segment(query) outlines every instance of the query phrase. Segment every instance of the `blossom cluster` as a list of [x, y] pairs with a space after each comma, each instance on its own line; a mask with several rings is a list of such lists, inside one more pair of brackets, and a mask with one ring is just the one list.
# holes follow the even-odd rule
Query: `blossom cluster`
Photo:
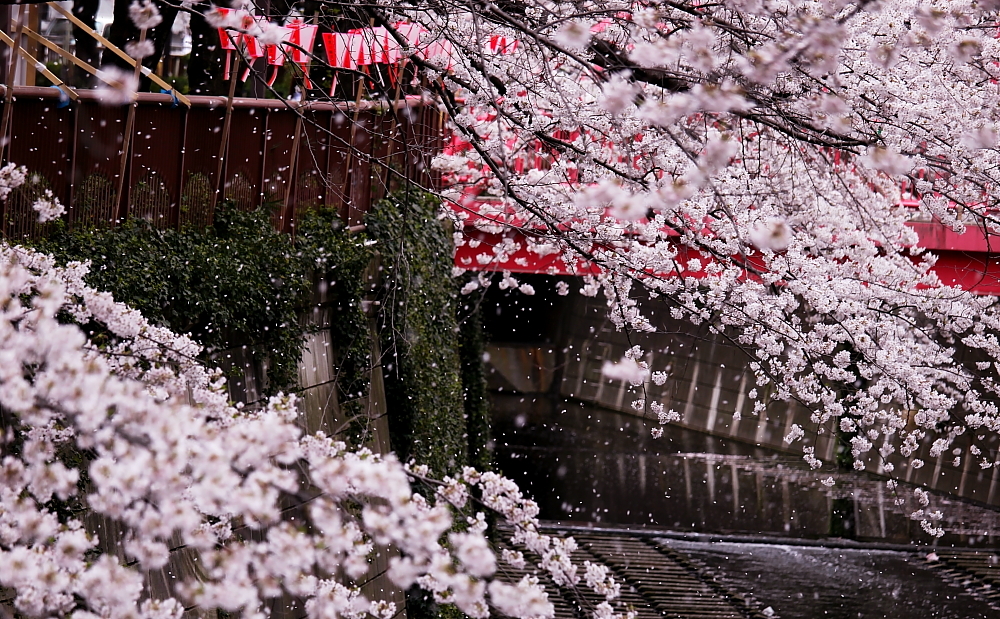
[[[277, 395], [257, 409], [231, 405], [223, 376], [197, 362], [201, 348], [189, 338], [152, 325], [136, 311], [85, 284], [88, 264], [57, 266], [50, 256], [3, 243], [0, 247], [0, 409], [5, 429], [0, 474], [0, 585], [13, 591], [16, 610], [25, 616], [121, 619], [179, 619], [186, 608], [220, 609], [262, 619], [270, 602], [285, 595], [301, 599], [311, 619], [391, 617], [396, 611], [387, 601], [366, 599], [356, 584], [366, 574], [374, 545], [396, 548], [387, 576], [402, 589], [417, 583], [470, 616], [484, 619], [494, 607], [515, 618], [551, 618], [553, 609], [537, 575], [511, 585], [495, 579], [499, 563], [485, 535], [485, 511], [494, 511], [512, 532], [512, 540], [541, 558], [538, 569], [564, 587], [582, 582], [569, 556], [574, 544], [539, 533], [536, 506], [503, 476], [465, 469], [459, 477], [432, 481], [424, 467], [403, 465], [392, 455], [351, 449], [331, 436], [302, 433], [295, 396]], [[178, 545], [201, 569], [169, 585], [169, 597], [150, 597], [143, 584], [144, 572], [167, 567]], [[62, 505], [77, 505], [113, 524], [93, 531]], [[610, 599], [618, 591], [613, 581], [587, 570], [586, 583]], [[413, 482], [433, 484], [437, 490], [430, 499], [414, 491]], [[99, 553], [120, 544], [125, 556]]]
[[[6, 201], [14, 190], [30, 182], [27, 167], [9, 163], [0, 169], [0, 202]], [[32, 204], [32, 208], [38, 213], [38, 221], [42, 223], [56, 219], [65, 213], [65, 208], [50, 189], [43, 189]]]
[[[580, 294], [606, 298], [609, 318], [619, 330], [653, 331], [663, 324], [649, 308], [698, 324], [740, 346], [747, 357], [756, 414], [774, 400], [795, 402], [811, 411], [810, 424], [788, 434], [790, 444], [820, 433], [849, 432], [855, 466], [893, 472], [893, 459], [918, 468], [923, 453], [988, 469], [999, 463], [985, 446], [986, 436], [999, 432], [1000, 313], [995, 300], [943, 283], [911, 220], [935, 221], [957, 233], [993, 236], [1000, 230], [1000, 116], [991, 86], [1000, 76], [996, 4], [975, 1], [903, 0], [884, 2], [730, 0], [717, 3], [554, 2], [527, 8], [523, 18], [495, 15], [488, 21], [457, 8], [445, 29], [424, 17], [426, 27], [448, 37], [464, 55], [441, 84], [461, 94], [460, 104], [444, 98], [457, 138], [434, 162], [448, 180], [456, 226], [492, 235], [496, 242], [455, 234], [469, 269], [505, 269], [517, 253], [539, 247], [561, 259], [561, 271], [584, 275]], [[604, 376], [640, 383], [660, 369], [626, 361], [604, 365]], [[514, 53], [482, 56], [484, 37], [520, 38]], [[598, 271], [578, 271], [582, 258]], [[809, 466], [823, 466], [811, 452]]]

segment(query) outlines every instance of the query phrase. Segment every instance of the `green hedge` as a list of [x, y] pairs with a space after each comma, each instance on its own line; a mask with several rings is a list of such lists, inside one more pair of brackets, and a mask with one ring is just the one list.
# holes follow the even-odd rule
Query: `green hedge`
[[[205, 360], [209, 362], [213, 351], [242, 346], [265, 353], [268, 363], [266, 393], [293, 388], [297, 382], [297, 366], [303, 348], [303, 332], [298, 316], [311, 302], [317, 266], [343, 275], [341, 296], [359, 297], [354, 285], [372, 253], [362, 239], [348, 237], [332, 212], [318, 211], [303, 218], [297, 238], [274, 231], [267, 209], [245, 212], [224, 208], [217, 213], [214, 225], [205, 229], [161, 230], [142, 220], [132, 220], [116, 228], [71, 229], [62, 225], [36, 247], [62, 261], [89, 260], [92, 264], [87, 283], [140, 310], [151, 322], [191, 336], [206, 348]], [[357, 316], [336, 323], [343, 339], [350, 341], [362, 324]]]

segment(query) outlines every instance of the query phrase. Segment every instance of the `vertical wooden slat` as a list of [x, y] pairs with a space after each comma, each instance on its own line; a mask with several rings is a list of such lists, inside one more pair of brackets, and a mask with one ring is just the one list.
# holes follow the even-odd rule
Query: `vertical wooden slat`
[[186, 107], [179, 110], [182, 116], [181, 127], [181, 146], [177, 154], [178, 158], [175, 181], [177, 199], [173, 209], [172, 218], [172, 224], [176, 229], [180, 229], [184, 225], [183, 216], [181, 211], [185, 178], [186, 148], [188, 133], [188, 121], [189, 117], [188, 110]]
[[[165, 104], [139, 106], [135, 111], [134, 130], [127, 182], [131, 198], [128, 205], [130, 215], [149, 219], [156, 227], [164, 228], [176, 225], [175, 216], [179, 211], [180, 199], [180, 185], [171, 182], [180, 175], [178, 158], [173, 154], [184, 151], [184, 115], [175, 113]], [[147, 184], [139, 187], [139, 183]]]
[[350, 226], [363, 224], [365, 210], [371, 199], [371, 175], [372, 169], [371, 160], [373, 144], [373, 124], [375, 120], [371, 112], [365, 112], [356, 116], [357, 120], [351, 147], [355, 151], [362, 154], [352, 158], [349, 153], [348, 157], [352, 164], [349, 171], [350, 179], [350, 190], [346, 223]]

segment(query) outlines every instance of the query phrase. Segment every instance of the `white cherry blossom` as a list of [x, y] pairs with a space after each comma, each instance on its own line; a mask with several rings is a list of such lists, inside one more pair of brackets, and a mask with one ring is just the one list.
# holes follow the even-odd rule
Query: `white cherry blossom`
[[[394, 612], [387, 602], [367, 599], [353, 583], [365, 574], [374, 543], [395, 547], [389, 577], [403, 589], [415, 581], [474, 617], [487, 617], [491, 603], [524, 618], [553, 616], [539, 581], [528, 578], [513, 587], [522, 602], [512, 602], [510, 586], [492, 580], [497, 565], [481, 511], [467, 517], [468, 529], [441, 539], [477, 495], [475, 507], [494, 511], [510, 528], [510, 541], [541, 557], [543, 567], [557, 583], [573, 587], [581, 580], [568, 556], [574, 544], [538, 533], [538, 507], [501, 475], [465, 469], [460, 477], [440, 482], [427, 478], [425, 467], [405, 467], [390, 454], [381, 456], [366, 449], [354, 450], [324, 434], [305, 435], [297, 423], [297, 401], [293, 395], [278, 395], [256, 410], [229, 404], [220, 372], [206, 370], [197, 360], [201, 348], [188, 338], [151, 325], [137, 312], [86, 285], [87, 264], [72, 263], [59, 268], [50, 256], [0, 243], [0, 412], [6, 429], [0, 475], [0, 585], [11, 592], [17, 612], [30, 617], [104, 617], [110, 619], [178, 619], [190, 605], [264, 617], [271, 601], [286, 594], [304, 599], [309, 617], [388, 617]], [[149, 597], [143, 586], [144, 571], [164, 567], [179, 544], [201, 565], [200, 580], [190, 575], [170, 584], [166, 597]], [[52, 499], [79, 501], [114, 525], [87, 532], [79, 520], [53, 512]], [[431, 501], [413, 490], [412, 483], [440, 484], [439, 500]], [[90, 343], [81, 328], [66, 318], [103, 330], [101, 345]], [[120, 543], [126, 557], [91, 553]], [[288, 520], [288, 500], [303, 503], [298, 519]], [[65, 461], [58, 454], [63, 447], [90, 455]], [[602, 581], [593, 585], [603, 595], [615, 584]], [[83, 490], [76, 485], [85, 470], [90, 481]], [[233, 533], [236, 523], [254, 535]]]

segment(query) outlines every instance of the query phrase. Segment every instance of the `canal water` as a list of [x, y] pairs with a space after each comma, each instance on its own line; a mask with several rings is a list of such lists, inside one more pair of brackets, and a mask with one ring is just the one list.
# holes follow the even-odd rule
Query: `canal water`
[[[542, 518], [565, 527], [601, 527], [652, 536], [707, 565], [728, 588], [753, 596], [783, 619], [825, 617], [838, 619], [938, 617], [944, 619], [999, 618], [1000, 608], [978, 589], [932, 565], [926, 555], [955, 547], [983, 549], [999, 545], [1000, 513], [943, 495], [932, 495], [932, 506], [944, 512], [945, 537], [934, 541], [908, 515], [916, 508], [911, 489], [902, 484], [892, 493], [883, 479], [850, 471], [810, 471], [800, 458], [668, 425], [661, 439], [652, 439], [650, 421], [557, 398], [497, 394], [494, 400], [494, 437], [497, 466], [540, 504]], [[821, 482], [832, 476], [832, 487]]]

